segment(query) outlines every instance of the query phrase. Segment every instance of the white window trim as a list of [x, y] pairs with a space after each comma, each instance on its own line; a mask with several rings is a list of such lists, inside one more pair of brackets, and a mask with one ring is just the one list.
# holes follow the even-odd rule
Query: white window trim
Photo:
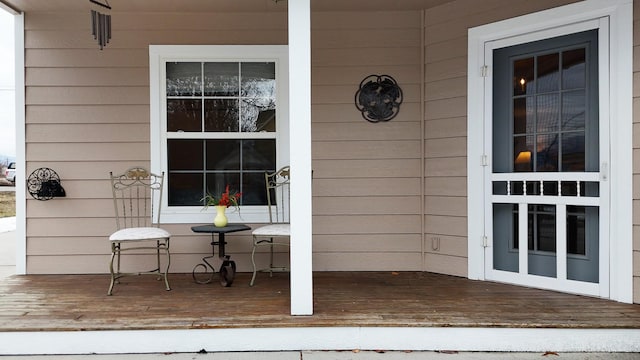
[[[486, 188], [483, 176], [483, 166], [492, 166], [484, 156], [484, 134], [486, 117], [491, 115], [485, 102], [491, 100], [485, 98], [485, 78], [482, 74], [485, 63], [485, 44], [515, 37], [528, 37], [530, 41], [553, 36], [562, 32], [563, 28], [608, 17], [609, 28], [608, 41], [610, 46], [608, 76], [610, 92], [608, 104], [604, 104], [610, 115], [610, 160], [609, 164], [610, 194], [610, 213], [606, 215], [615, 222], [611, 224], [609, 233], [610, 243], [610, 262], [609, 285], [609, 298], [630, 304], [633, 300], [632, 193], [632, 110], [633, 17], [632, 0], [588, 0], [581, 2], [469, 29], [468, 52], [468, 160], [467, 164], [468, 178], [468, 214], [484, 213]], [[468, 278], [484, 280], [484, 220], [482, 216], [468, 216]]]
[[[289, 152], [288, 51], [285, 45], [149, 45], [150, 87], [150, 122], [151, 172], [168, 174], [167, 167], [166, 138], [167, 140], [165, 103], [166, 99], [164, 88], [165, 69], [164, 64], [169, 61], [276, 61], [276, 76], [277, 86], [276, 107], [278, 111], [276, 141], [276, 169], [289, 164]], [[211, 208], [205, 210], [202, 206], [180, 207], [168, 207], [168, 193], [166, 185], [162, 200], [161, 223], [210, 223], [215, 215], [215, 209]], [[227, 211], [229, 222], [258, 223], [269, 222], [266, 207], [254, 206], [243, 206], [239, 213], [234, 211]]]

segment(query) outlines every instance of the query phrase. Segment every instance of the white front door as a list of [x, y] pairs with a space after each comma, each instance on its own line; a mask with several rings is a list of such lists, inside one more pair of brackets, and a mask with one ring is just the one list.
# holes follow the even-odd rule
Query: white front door
[[485, 154], [490, 154], [490, 166], [486, 167], [485, 178], [489, 191], [485, 219], [490, 241], [485, 250], [486, 279], [599, 296], [608, 295], [608, 183], [606, 177], [609, 155], [608, 139], [600, 134], [608, 134], [608, 121], [599, 117], [598, 30], [595, 29], [541, 40], [488, 49], [486, 55], [492, 58], [492, 111], [491, 125], [486, 127]]
[[598, 296], [630, 303], [633, 299], [632, 182], [633, 0], [586, 0], [469, 29], [468, 66], [468, 139], [467, 143], [468, 255], [468, 275], [470, 279], [503, 281], [523, 285]]

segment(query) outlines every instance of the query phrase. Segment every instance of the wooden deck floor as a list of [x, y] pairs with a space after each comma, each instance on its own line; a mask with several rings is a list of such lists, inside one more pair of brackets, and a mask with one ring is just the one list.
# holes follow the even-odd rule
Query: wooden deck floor
[[115, 288], [113, 296], [106, 296], [108, 275], [43, 275], [13, 276], [0, 281], [0, 331], [37, 331], [187, 329], [228, 328], [358, 326], [557, 328], [579, 328], [640, 329], [640, 305], [629, 305], [605, 300], [488, 282], [472, 281], [463, 278], [427, 273], [401, 272], [320, 272], [314, 274], [314, 316], [289, 317], [289, 278], [287, 273], [275, 274], [273, 278], [261, 273], [254, 288], [248, 287], [249, 273], [238, 274], [232, 287], [223, 288], [217, 283], [202, 285], [194, 284], [190, 274], [171, 274], [172, 291], [165, 291], [161, 282], [147, 276], [127, 278]]

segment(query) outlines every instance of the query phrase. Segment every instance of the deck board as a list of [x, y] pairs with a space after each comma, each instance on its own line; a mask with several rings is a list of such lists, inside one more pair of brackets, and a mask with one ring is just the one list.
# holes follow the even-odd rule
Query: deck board
[[239, 273], [232, 287], [223, 288], [216, 282], [204, 285], [194, 284], [190, 274], [170, 274], [171, 291], [165, 291], [161, 283], [148, 276], [126, 278], [114, 288], [114, 296], [106, 296], [109, 279], [107, 275], [42, 275], [12, 276], [0, 281], [0, 331], [72, 331], [105, 330], [195, 329], [226, 328], [363, 326], [386, 327], [463, 327], [640, 329], [640, 306], [600, 299], [488, 282], [474, 281], [458, 277], [418, 272], [318, 272], [314, 274], [314, 316], [289, 316], [289, 277], [287, 273], [274, 274], [273, 278], [260, 274], [254, 287], [248, 287], [250, 274]]

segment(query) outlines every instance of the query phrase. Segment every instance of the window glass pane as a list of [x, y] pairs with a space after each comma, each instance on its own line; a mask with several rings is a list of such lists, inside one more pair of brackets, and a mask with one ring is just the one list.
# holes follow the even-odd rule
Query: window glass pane
[[585, 115], [586, 109], [585, 98], [585, 94], [584, 90], [566, 92], [563, 94], [562, 105], [562, 130], [580, 130], [585, 129]]
[[529, 172], [533, 170], [533, 159], [532, 155], [534, 150], [534, 145], [533, 136], [515, 136], [514, 139], [514, 145], [513, 143], [514, 152], [513, 156], [514, 162], [513, 169], [514, 167], [514, 172]]
[[275, 63], [242, 63], [241, 67], [242, 89], [241, 118], [241, 128], [243, 132], [275, 131], [275, 109], [276, 105], [275, 70]]
[[205, 132], [238, 132], [239, 128], [238, 111], [238, 100], [232, 99], [210, 99], [205, 101]]
[[577, 49], [563, 52], [562, 56], [563, 70], [562, 78], [563, 82], [563, 89], [567, 89], [584, 88], [586, 83], [585, 60], [585, 47], [580, 49]]
[[242, 97], [269, 99], [275, 101], [275, 63], [271, 62], [264, 63], [258, 62], [245, 62], [241, 64], [242, 92]]
[[[242, 178], [244, 191], [242, 196], [244, 205], [263, 205], [267, 204], [266, 191], [265, 177], [264, 172], [252, 172], [250, 173], [244, 173]], [[270, 169], [269, 172], [276, 171]]]
[[167, 96], [200, 96], [202, 93], [202, 76], [201, 63], [189, 62], [168, 62], [166, 65], [166, 90]]
[[[221, 195], [225, 190], [227, 185], [229, 186], [230, 192], [241, 192], [240, 179], [240, 174], [237, 172], [218, 172], [214, 173], [206, 173], [206, 189], [207, 193], [217, 196]], [[243, 204], [241, 195], [240, 204], [241, 206]]]
[[168, 206], [195, 206], [203, 204], [201, 200], [203, 196], [203, 173], [169, 173], [168, 180]]
[[225, 62], [217, 62], [213, 63], [204, 63], [204, 90], [206, 96], [239, 96], [239, 64], [236, 62], [229, 63]]
[[559, 52], [546, 55], [538, 56], [537, 61], [537, 76], [538, 92], [542, 92], [555, 91], [559, 90]]
[[559, 135], [555, 134], [551, 134], [549, 135], [538, 135], [537, 138], [536, 167], [536, 171], [558, 171], [558, 152], [559, 148], [558, 141]]
[[550, 132], [560, 130], [558, 125], [560, 104], [559, 101], [559, 95], [555, 94], [543, 95], [537, 96], [537, 132]]
[[193, 140], [169, 139], [167, 142], [167, 146], [168, 168], [170, 172], [181, 170], [202, 171], [204, 163], [203, 160], [203, 144], [202, 140]]
[[582, 130], [577, 132], [565, 133], [562, 134], [562, 171], [585, 171], [585, 134]]
[[167, 99], [167, 131], [174, 132], [180, 131], [189, 132], [199, 132], [202, 128], [202, 104], [201, 100], [171, 99]]
[[527, 58], [514, 61], [513, 66], [514, 66], [513, 83], [513, 93], [515, 96], [529, 94], [533, 93], [535, 84], [534, 77], [534, 57], [529, 57], [531, 58]]
[[240, 170], [240, 162], [241, 152], [240, 148], [241, 140], [235, 139], [226, 139], [222, 140], [206, 140], [206, 155], [207, 153], [206, 167], [208, 171], [215, 170]]
[[567, 206], [567, 253], [569, 254], [586, 255], [585, 236], [585, 206]]
[[243, 140], [242, 143], [243, 163], [242, 170], [257, 170], [264, 171], [268, 170], [271, 171], [275, 170], [276, 148], [276, 143], [274, 139], [268, 139], [264, 140]]

